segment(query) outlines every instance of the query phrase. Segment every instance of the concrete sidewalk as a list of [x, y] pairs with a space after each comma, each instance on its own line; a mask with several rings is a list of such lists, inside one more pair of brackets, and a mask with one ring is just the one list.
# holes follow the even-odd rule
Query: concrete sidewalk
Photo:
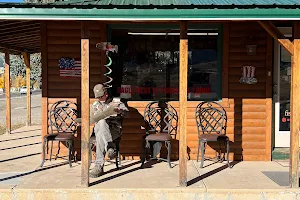
[[180, 188], [178, 184], [178, 162], [173, 162], [173, 169], [169, 168], [167, 163], [163, 162], [148, 162], [144, 169], [139, 169], [140, 164], [139, 161], [132, 161], [128, 160], [122, 161], [122, 166], [119, 171], [115, 169], [115, 165], [107, 162], [105, 168], [106, 174], [99, 178], [95, 179], [90, 179], [91, 185], [89, 188], [80, 188], [80, 180], [81, 171], [80, 162], [74, 163], [72, 168], [69, 167], [66, 161], [46, 161], [45, 165], [43, 169], [38, 168], [41, 156], [41, 128], [38, 126], [34, 127], [24, 127], [15, 131], [10, 135], [0, 135], [0, 200], [13, 199], [31, 200], [36, 199], [107, 199], [141, 199], [145, 200], [162, 199], [178, 199], [183, 200], [187, 199], [200, 200], [220, 199], [232, 200], [236, 199], [243, 200], [253, 200], [257, 199], [266, 200], [273, 199], [296, 200], [300, 200], [300, 190], [288, 189], [288, 162], [247, 162], [247, 161], [236, 163], [233, 168], [228, 169], [225, 163], [217, 163], [205, 162], [205, 168], [201, 169], [196, 161], [188, 161], [188, 188]]

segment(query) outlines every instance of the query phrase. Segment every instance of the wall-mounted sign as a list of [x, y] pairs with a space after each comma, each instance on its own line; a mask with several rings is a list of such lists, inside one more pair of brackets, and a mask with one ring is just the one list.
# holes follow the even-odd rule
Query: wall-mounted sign
[[73, 58], [61, 58], [59, 61], [59, 67], [60, 77], [81, 77], [81, 61], [77, 61]]
[[242, 77], [240, 79], [240, 83], [249, 84], [253, 84], [257, 83], [257, 79], [255, 77], [255, 67], [253, 66], [243, 66], [242, 71]]

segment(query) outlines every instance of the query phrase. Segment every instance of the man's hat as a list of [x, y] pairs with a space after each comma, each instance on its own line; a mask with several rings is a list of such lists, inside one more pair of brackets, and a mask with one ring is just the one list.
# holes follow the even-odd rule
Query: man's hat
[[95, 98], [98, 98], [104, 96], [106, 90], [102, 84], [98, 84], [94, 86], [93, 93], [94, 91]]

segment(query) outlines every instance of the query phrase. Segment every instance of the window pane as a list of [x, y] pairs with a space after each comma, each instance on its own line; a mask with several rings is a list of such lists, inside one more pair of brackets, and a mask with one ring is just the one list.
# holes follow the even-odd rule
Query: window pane
[[280, 45], [280, 96], [280, 120], [279, 125], [280, 123], [280, 128], [279, 126], [280, 131], [290, 131], [290, 95], [291, 75], [291, 57], [289, 53], [283, 48]]
[[[113, 94], [118, 96], [121, 92], [121, 97], [136, 101], [166, 100], [179, 101], [179, 40], [180, 42], [179, 30], [139, 30], [123, 29], [121, 30], [113, 29], [111, 35], [112, 44], [118, 45], [120, 51], [116, 54], [111, 54], [113, 59], [113, 85], [115, 89]], [[218, 70], [218, 30], [197, 30], [189, 31], [189, 60], [188, 83], [188, 100], [216, 99], [218, 96], [219, 84], [221, 80], [217, 79], [220, 72]]]
[[189, 100], [204, 100], [206, 99], [211, 100], [215, 100], [218, 98], [219, 80], [218, 76], [219, 72], [218, 67], [218, 57], [217, 53], [218, 49], [218, 34], [217, 30], [210, 30], [210, 35], [203, 35], [189, 36], [189, 53], [190, 57], [189, 68], [188, 84], [189, 90]]

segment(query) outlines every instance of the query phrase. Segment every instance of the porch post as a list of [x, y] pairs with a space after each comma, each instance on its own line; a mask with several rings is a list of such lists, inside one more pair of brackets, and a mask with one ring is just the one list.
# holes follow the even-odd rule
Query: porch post
[[31, 89], [30, 91], [31, 86], [30, 81], [30, 54], [26, 52], [22, 52], [23, 57], [25, 65], [26, 65], [26, 80], [27, 96], [27, 120], [26, 124], [27, 126], [31, 126], [31, 95], [30, 93]]
[[81, 38], [82, 36], [81, 43], [81, 86], [81, 116], [82, 120], [81, 131], [81, 160], [82, 164], [81, 169], [81, 186], [84, 187], [89, 187], [89, 151], [90, 125], [90, 120], [89, 115], [90, 111], [89, 96], [89, 39], [88, 26], [87, 28], [86, 22], [82, 22], [81, 27]]
[[181, 23], [180, 21], [180, 67], [179, 76], [180, 80], [179, 85], [180, 92], [179, 101], [180, 105], [179, 106], [180, 111], [179, 114], [180, 135], [179, 142], [179, 183], [180, 187], [186, 187], [187, 185], [187, 148], [186, 139], [187, 117], [187, 84], [188, 56], [188, 41], [187, 36], [188, 26], [186, 21], [182, 21]]
[[299, 103], [300, 97], [300, 54], [300, 22], [294, 22], [293, 27], [293, 35], [294, 39], [293, 44], [293, 48], [294, 54], [292, 55], [291, 86], [290, 103], [291, 101], [290, 108], [291, 112], [290, 135], [290, 186], [293, 188], [299, 188], [299, 142], [300, 120], [300, 101]]
[[10, 89], [10, 60], [9, 49], [5, 49], [5, 86], [6, 104], [6, 133], [9, 134], [11, 133], [11, 106]]

